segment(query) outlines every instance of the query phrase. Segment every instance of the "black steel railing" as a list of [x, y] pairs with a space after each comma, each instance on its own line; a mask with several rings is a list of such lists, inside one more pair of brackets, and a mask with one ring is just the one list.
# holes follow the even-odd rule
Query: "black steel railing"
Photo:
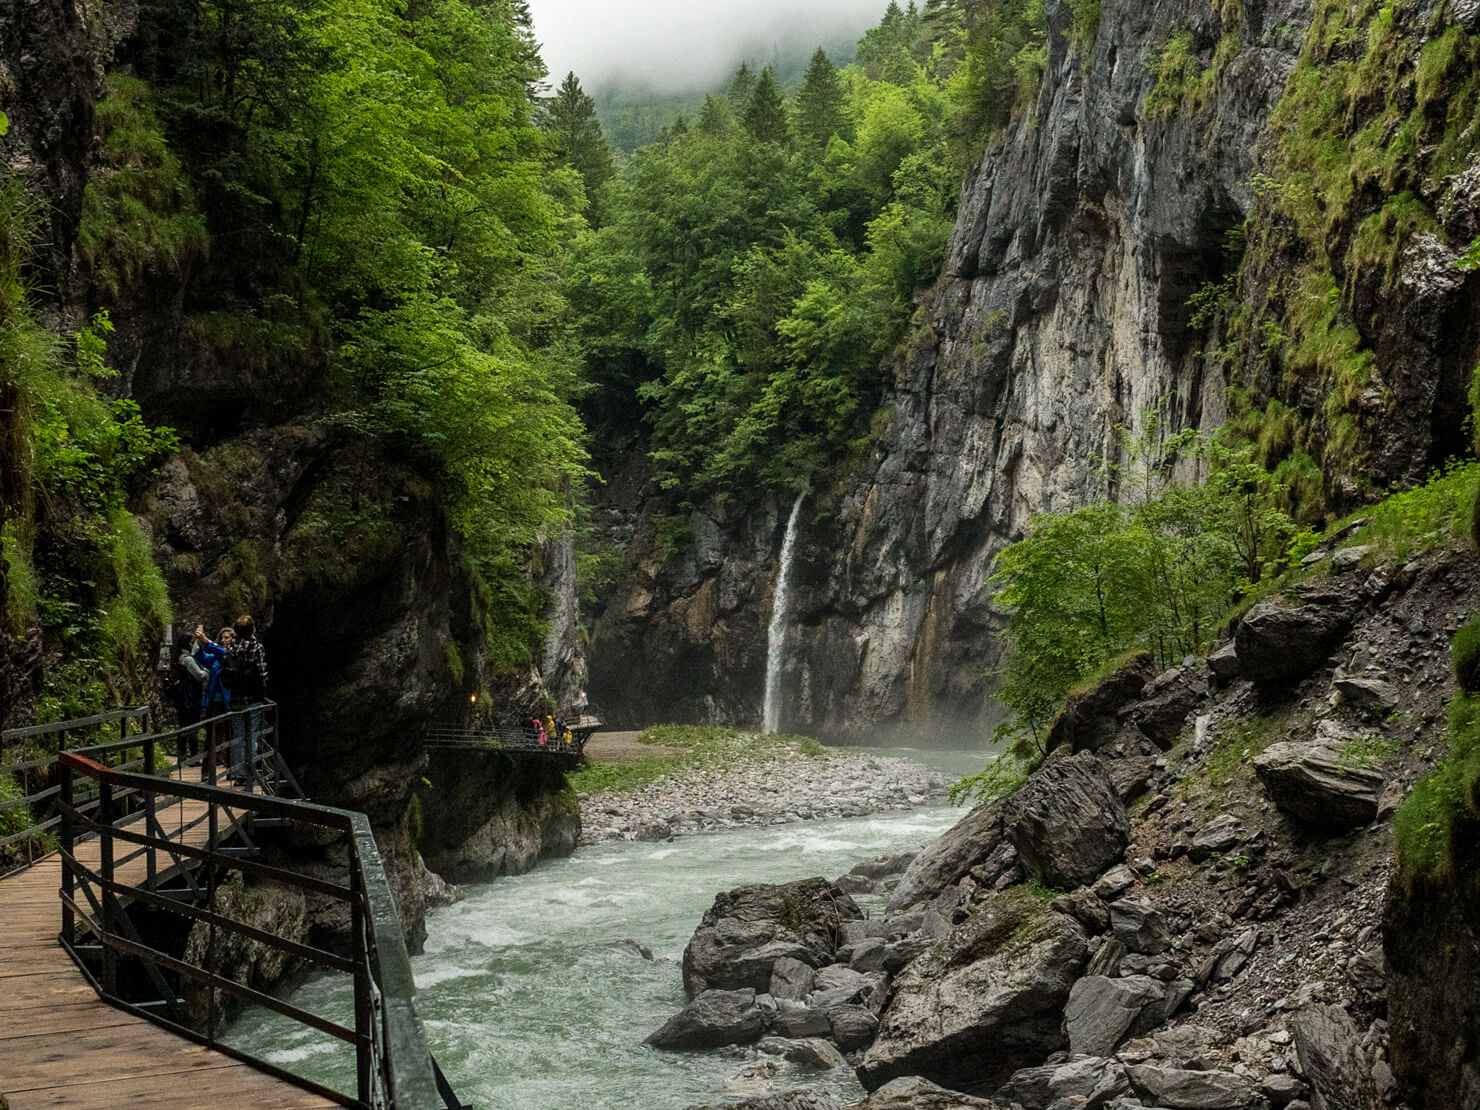
[[[26, 867], [54, 849], [53, 836], [61, 821], [55, 805], [59, 792], [58, 758], [61, 752], [96, 741], [98, 735], [117, 726], [121, 752], [139, 748], [140, 740], [129, 741], [131, 724], [136, 735], [146, 732], [151, 709], [141, 705], [78, 719], [13, 728], [0, 732], [0, 781], [7, 780], [13, 785], [10, 798], [0, 797], [0, 874]], [[85, 809], [96, 804], [95, 799], [78, 799]], [[137, 760], [128, 763], [130, 769], [140, 765]]]
[[[104, 997], [116, 1005], [345, 1106], [405, 1110], [456, 1110], [461, 1106], [434, 1062], [414, 1002], [414, 984], [402, 930], [368, 819], [362, 814], [287, 798], [107, 767], [85, 751], [61, 755], [59, 850], [62, 861], [62, 943]], [[354, 1093], [336, 1090], [218, 1040], [222, 1004], [228, 995], [239, 1003], [265, 1008], [353, 1048], [356, 1080]], [[353, 1021], [349, 1025], [309, 1012], [227, 976], [218, 965], [223, 942], [234, 937], [265, 946], [321, 972], [350, 976], [353, 986]], [[224, 878], [234, 872], [262, 882], [277, 883], [347, 909], [349, 942], [338, 952], [270, 932], [232, 917], [218, 896]], [[241, 840], [253, 822], [313, 827], [342, 836], [350, 848], [346, 883], [261, 862]], [[181, 916], [205, 935], [203, 956], [173, 955], [146, 941], [128, 912], [133, 904]], [[95, 784], [96, 804], [89, 808], [76, 804], [79, 784]], [[281, 762], [270, 744], [255, 783]], [[192, 1014], [187, 996], [206, 996], [206, 1018]], [[180, 811], [165, 824], [159, 819], [161, 798]], [[125, 798], [142, 798], [142, 826], [130, 807]], [[201, 761], [211, 772], [211, 741]]]
[[580, 756], [592, 731], [569, 730], [568, 737], [555, 738], [547, 734], [542, 738], [537, 731], [515, 728], [479, 728], [435, 727], [425, 731], [422, 742], [429, 749], [455, 749], [526, 752], [550, 755]]

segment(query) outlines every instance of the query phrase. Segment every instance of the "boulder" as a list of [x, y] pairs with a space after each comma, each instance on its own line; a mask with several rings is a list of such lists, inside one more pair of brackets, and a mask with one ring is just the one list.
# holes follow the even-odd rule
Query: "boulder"
[[1090, 689], [1071, 694], [1059, 715], [1051, 724], [1047, 737], [1047, 751], [1067, 744], [1073, 751], [1098, 750], [1114, 741], [1120, 727], [1119, 712], [1141, 696], [1143, 690], [1156, 677], [1155, 662], [1151, 653], [1145, 652], [1130, 658]]
[[853, 1051], [863, 1047], [872, 1041], [878, 1028], [878, 1020], [868, 1007], [856, 1004], [846, 1004], [831, 1008], [827, 1013], [832, 1038], [843, 1051]]
[[1201, 829], [1193, 839], [1188, 855], [1195, 862], [1203, 862], [1215, 853], [1223, 853], [1229, 851], [1246, 838], [1247, 833], [1237, 817], [1231, 814], [1223, 814], [1216, 817]]
[[889, 898], [886, 913], [892, 915], [932, 901], [944, 890], [955, 885], [970, 872], [986, 864], [995, 856], [999, 857], [994, 868], [1004, 870], [1016, 861], [1015, 849], [1008, 860], [1000, 849], [1010, 848], [1004, 842], [1002, 821], [1006, 800], [998, 799], [975, 807], [951, 829], [925, 847], [910, 864]]
[[1101, 1107], [1112, 1099], [1129, 1091], [1130, 1087], [1123, 1065], [1115, 1058], [1077, 1057], [1065, 1063], [1041, 1066], [1020, 1070], [992, 1096], [996, 1102], [1020, 1106], [1024, 1110], [1045, 1110], [1054, 1105]]
[[1067, 1045], [1061, 1030], [1062, 1011], [1087, 956], [1087, 941], [1082, 927], [1021, 887], [990, 896], [973, 915], [905, 969], [896, 982], [894, 996], [883, 1013], [877, 1037], [857, 1066], [861, 1081], [871, 1090], [898, 1076], [919, 1075], [949, 1087], [972, 1090], [995, 1087], [1020, 1068], [1034, 1064]]
[[1352, 759], [1343, 755], [1333, 741], [1318, 739], [1309, 741], [1283, 741], [1272, 745], [1254, 759], [1255, 770], [1267, 793], [1278, 808], [1293, 819], [1310, 827], [1341, 831], [1366, 825], [1375, 820], [1386, 779], [1378, 769], [1360, 766]]
[[708, 1049], [734, 1044], [747, 1044], [756, 1041], [764, 1031], [764, 1017], [757, 1003], [755, 990], [746, 989], [737, 991], [709, 990], [702, 993], [687, 1006], [646, 1039], [646, 1043], [656, 1048], [675, 1050]]
[[1146, 1031], [1137, 1027], [1143, 1014], [1149, 1010], [1158, 1025], [1167, 996], [1165, 985], [1143, 974], [1120, 978], [1086, 976], [1074, 984], [1064, 1011], [1064, 1019], [1072, 1056], [1108, 1057], [1126, 1036]]
[[854, 866], [849, 873], [850, 874], [873, 880], [880, 880], [891, 876], [903, 874], [918, 855], [915, 851], [877, 857]]
[[1171, 944], [1163, 916], [1158, 908], [1143, 898], [1123, 897], [1110, 905], [1111, 929], [1114, 935], [1130, 952], [1155, 955], [1165, 951]]
[[1045, 764], [1009, 799], [1004, 814], [1004, 826], [1025, 874], [1049, 887], [1071, 889], [1094, 881], [1102, 872], [1122, 859], [1129, 840], [1129, 816], [1100, 760], [1090, 751]]
[[792, 957], [782, 957], [774, 963], [769, 986], [769, 993], [778, 1000], [801, 1001], [814, 989], [816, 972], [812, 967]]
[[1209, 655], [1207, 661], [1209, 669], [1214, 676], [1222, 681], [1237, 677], [1240, 671], [1239, 661], [1235, 642], [1230, 640], [1218, 648]]
[[1313, 1005], [1298, 1012], [1290, 1023], [1301, 1071], [1313, 1089], [1312, 1110], [1374, 1110], [1378, 1101], [1370, 1070], [1361, 1050], [1361, 1034], [1349, 1014], [1335, 1005]]
[[911, 1076], [896, 1079], [884, 1085], [864, 1101], [853, 1106], [849, 1110], [999, 1110], [997, 1103], [944, 1089], [921, 1077]]
[[770, 1036], [758, 1044], [761, 1052], [773, 1055], [779, 1055], [798, 1066], [823, 1071], [846, 1066], [846, 1061], [840, 1051], [829, 1041], [818, 1037], [793, 1040]]
[[847, 894], [825, 879], [814, 878], [781, 885], [755, 884], [721, 894], [703, 918], [683, 955], [683, 982], [690, 999], [709, 989], [734, 990], [750, 988], [762, 993], [769, 989], [776, 962], [787, 957], [816, 968], [833, 962], [836, 937], [842, 922], [862, 919], [862, 912]]
[[1388, 712], [1396, 709], [1401, 699], [1401, 693], [1395, 685], [1381, 679], [1367, 677], [1337, 676], [1332, 685], [1341, 695], [1344, 702], [1357, 708]]
[[799, 1003], [782, 1003], [774, 1020], [774, 1029], [777, 1034], [785, 1038], [804, 1039], [831, 1036], [831, 1024], [827, 1014], [821, 1011]]
[[767, 1095], [738, 1102], [706, 1107], [690, 1106], [686, 1110], [840, 1110], [836, 1101], [826, 1091], [794, 1091], [780, 1094]]
[[1170, 1110], [1265, 1110], [1268, 1104], [1257, 1085], [1250, 1079], [1227, 1072], [1186, 1070], [1148, 1065], [1130, 1065], [1126, 1070], [1131, 1085], [1137, 1095], [1152, 1105]]
[[1175, 742], [1188, 718], [1207, 693], [1207, 686], [1200, 674], [1191, 667], [1171, 669], [1157, 677], [1144, 690], [1141, 700], [1128, 711], [1127, 717], [1141, 732], [1163, 750], [1169, 749]]
[[1287, 682], [1301, 679], [1321, 667], [1350, 630], [1361, 609], [1359, 589], [1344, 581], [1334, 586], [1310, 588], [1298, 593], [1281, 595], [1257, 602], [1241, 620], [1234, 639], [1241, 677], [1258, 682]]

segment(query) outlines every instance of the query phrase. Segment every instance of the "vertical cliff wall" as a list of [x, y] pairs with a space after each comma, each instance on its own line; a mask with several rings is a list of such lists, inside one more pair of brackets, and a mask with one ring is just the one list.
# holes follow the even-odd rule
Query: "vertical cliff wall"
[[[893, 381], [873, 456], [854, 478], [810, 501], [798, 552], [797, 635], [787, 663], [785, 724], [827, 735], [991, 720], [987, 673], [997, 653], [987, 580], [995, 556], [1039, 511], [1068, 509], [1109, 492], [1098, 460], [1115, 456], [1115, 426], [1140, 427], [1143, 413], [1159, 408], [1163, 426], [1213, 429], [1231, 418], [1257, 422], [1270, 398], [1281, 406], [1285, 441], [1265, 452], [1267, 463], [1298, 462], [1332, 508], [1417, 476], [1461, 446], [1462, 399], [1476, 356], [1474, 283], [1451, 265], [1475, 212], [1469, 193], [1413, 156], [1405, 179], [1444, 223], [1423, 239], [1398, 226], [1376, 236], [1393, 255], [1387, 268], [1348, 246], [1370, 234], [1389, 197], [1356, 164], [1406, 119], [1420, 131], [1445, 125], [1424, 97], [1425, 44], [1451, 27], [1469, 50], [1470, 34], [1444, 4], [1397, 4], [1378, 64], [1391, 72], [1390, 88], [1327, 90], [1336, 107], [1330, 137], [1353, 163], [1349, 190], [1294, 173], [1286, 135], [1298, 133], [1313, 71], [1374, 64], [1368, 28], [1380, 21], [1377, 6], [1289, 0], [1210, 5], [1189, 0], [1104, 0], [1098, 35], [1088, 48], [1071, 41], [1067, 6], [1050, 4], [1049, 64], [1036, 102], [994, 142], [966, 183], [943, 275], [922, 303], [923, 325], [886, 368]], [[592, 648], [593, 694], [629, 722], [671, 717], [758, 720], [765, 637], [785, 507], [768, 501], [743, 514], [694, 513], [691, 548], [666, 556], [656, 541], [656, 504], [640, 514], [609, 512], [608, 528], [635, 534], [633, 563], [597, 624]], [[1295, 195], [1330, 218], [1319, 237], [1286, 214]], [[1351, 357], [1334, 369], [1306, 351], [1344, 345]], [[1224, 302], [1199, 319], [1188, 301], [1211, 290]], [[1292, 290], [1289, 274], [1320, 274]]]

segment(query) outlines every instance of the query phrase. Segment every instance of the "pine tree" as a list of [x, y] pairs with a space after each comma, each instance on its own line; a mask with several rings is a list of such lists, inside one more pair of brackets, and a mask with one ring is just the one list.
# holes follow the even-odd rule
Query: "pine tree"
[[734, 124], [733, 112], [727, 99], [712, 95], [706, 97], [698, 119], [698, 129], [703, 133], [711, 136], [720, 137], [727, 135], [733, 130]]
[[599, 200], [601, 190], [616, 173], [615, 159], [597, 118], [594, 99], [584, 92], [575, 74], [571, 71], [560, 85], [554, 97], [547, 102], [541, 122], [552, 143], [557, 158], [580, 172], [585, 183], [588, 200], [588, 216], [593, 225], [600, 225], [602, 215]]
[[748, 62], [743, 62], [734, 75], [728, 91], [728, 96], [731, 103], [736, 109], [743, 109], [748, 102], [757, 82], [757, 78], [753, 70], [749, 67]]
[[761, 73], [746, 103], [743, 118], [745, 128], [757, 141], [782, 143], [787, 139], [787, 118], [780, 88], [772, 68], [768, 66]]
[[842, 131], [844, 122], [844, 92], [835, 67], [824, 50], [819, 47], [814, 54], [804, 77], [803, 86], [796, 98], [797, 125], [799, 133], [806, 139], [824, 147], [832, 136]]

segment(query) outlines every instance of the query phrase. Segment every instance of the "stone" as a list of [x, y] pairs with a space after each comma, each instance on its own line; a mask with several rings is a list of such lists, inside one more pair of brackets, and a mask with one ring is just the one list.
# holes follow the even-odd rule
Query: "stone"
[[1361, 1047], [1361, 1033], [1348, 1013], [1337, 1006], [1315, 1004], [1302, 1009], [1289, 1022], [1301, 1071], [1313, 1090], [1312, 1107], [1316, 1110], [1374, 1110], [1377, 1099], [1370, 1068], [1364, 1058]]
[[1157, 677], [1145, 688], [1141, 701], [1128, 711], [1127, 719], [1139, 728], [1140, 732], [1164, 751], [1174, 744], [1186, 721], [1206, 694], [1207, 685], [1190, 666], [1170, 670]]
[[1105, 869], [1120, 861], [1129, 842], [1129, 816], [1098, 757], [1089, 752], [1047, 763], [1034, 773], [1009, 800], [1002, 821], [1025, 874], [1051, 888], [1071, 889], [1094, 881]]
[[1257, 682], [1290, 682], [1306, 676], [1325, 664], [1332, 651], [1348, 633], [1361, 608], [1358, 589], [1347, 586], [1307, 590], [1303, 596], [1285, 594], [1257, 602], [1240, 621], [1235, 640], [1240, 676]]
[[850, 999], [857, 996], [864, 988], [871, 985], [874, 981], [869, 977], [843, 965], [830, 965], [816, 971], [814, 979], [814, 992], [829, 992], [844, 991]]
[[1015, 848], [1010, 861], [1000, 849], [1012, 847], [1003, 843], [1003, 813], [1006, 802], [1000, 799], [976, 806], [958, 823], [923, 849], [911, 863], [889, 898], [886, 913], [891, 916], [932, 901], [946, 888], [954, 886], [968, 874], [997, 858], [992, 880], [1016, 859]]
[[1109, 1056], [1133, 1029], [1144, 1011], [1165, 1001], [1166, 991], [1162, 984], [1146, 976], [1130, 976], [1114, 979], [1101, 976], [1086, 976], [1073, 985], [1064, 1013], [1064, 1021], [1070, 1044], [1070, 1053], [1076, 1056]]
[[1215, 853], [1226, 853], [1247, 837], [1247, 832], [1237, 817], [1231, 814], [1223, 814], [1216, 817], [1201, 829], [1194, 838], [1188, 852], [1189, 857], [1195, 862], [1203, 862]]
[[1096, 896], [1105, 901], [1113, 901], [1137, 883], [1136, 873], [1121, 863], [1107, 871], [1093, 883], [1091, 889]]
[[742, 1101], [738, 1103], [725, 1103], [723, 1107], [714, 1104], [708, 1107], [690, 1106], [686, 1110], [840, 1110], [836, 1102], [826, 1091], [793, 1091], [780, 1094], [767, 1095]]
[[849, 968], [860, 973], [878, 972], [887, 970], [890, 955], [889, 948], [885, 941], [878, 938], [865, 938], [854, 945], [848, 964]]
[[1332, 683], [1347, 704], [1360, 708], [1386, 712], [1396, 709], [1401, 699], [1401, 693], [1395, 685], [1380, 679], [1361, 677], [1337, 676]]
[[1275, 1110], [1281, 1110], [1304, 1092], [1306, 1085], [1293, 1076], [1282, 1074], [1273, 1074], [1265, 1077], [1261, 1082], [1260, 1089]]
[[1109, 910], [1105, 903], [1088, 888], [1081, 888], [1068, 894], [1056, 897], [1052, 903], [1053, 908], [1078, 920], [1090, 934], [1095, 935], [1105, 932], [1109, 925]]
[[849, 1110], [1003, 1110], [996, 1103], [945, 1089], [917, 1075], [893, 1080], [881, 1087], [861, 1103], [856, 1104]]
[[846, 1066], [846, 1060], [838, 1049], [830, 1041], [817, 1037], [794, 1040], [775, 1039], [779, 1047], [776, 1053], [798, 1066], [824, 1071]]
[[1313, 828], [1340, 831], [1367, 825], [1377, 817], [1379, 799], [1386, 781], [1380, 770], [1360, 766], [1325, 740], [1283, 741], [1272, 745], [1254, 759], [1256, 773], [1270, 798], [1280, 810], [1298, 822]]
[[774, 1020], [774, 1029], [781, 1037], [800, 1039], [831, 1036], [831, 1024], [827, 1014], [802, 1004], [782, 1002]]
[[1113, 1058], [1077, 1057], [1063, 1063], [1046, 1065], [1020, 1070], [993, 1094], [994, 1101], [1019, 1106], [1024, 1110], [1043, 1110], [1064, 1104], [1059, 1100], [1066, 1100], [1069, 1105], [1095, 1110], [1129, 1091], [1130, 1087], [1122, 1062]]
[[824, 879], [814, 878], [781, 885], [755, 884], [720, 894], [704, 917], [683, 954], [684, 987], [691, 998], [710, 989], [737, 990], [750, 987], [760, 993], [769, 990], [776, 962], [787, 957], [815, 967], [832, 963], [840, 923], [863, 918], [862, 912], [847, 894]]
[[849, 873], [873, 880], [879, 880], [896, 875], [902, 875], [918, 855], [915, 851], [877, 857], [854, 866]]
[[778, 1000], [801, 1001], [814, 990], [816, 973], [813, 968], [799, 960], [791, 957], [782, 957], [774, 962], [768, 992]]
[[650, 962], [654, 960], [654, 955], [651, 949], [634, 940], [628, 938], [609, 943], [606, 947], [614, 951], [622, 953], [630, 957]]
[[703, 992], [687, 1006], [646, 1039], [645, 1043], [660, 1049], [680, 1050], [711, 1049], [733, 1044], [747, 1044], [758, 1040], [764, 1031], [764, 1017], [756, 1002], [756, 991], [749, 989], [732, 991], [710, 990]]
[[883, 1013], [877, 1037], [857, 1065], [861, 1081], [870, 1089], [903, 1075], [920, 1075], [948, 1087], [976, 1090], [997, 1086], [1020, 1068], [1041, 1062], [1048, 1054], [1068, 1046], [1061, 1029], [1062, 1011], [1087, 956], [1087, 939], [1080, 924], [1056, 912], [1024, 888], [1014, 888], [987, 898], [975, 913], [930, 950], [911, 963], [896, 980], [894, 996]]
[[1095, 951], [1085, 969], [1086, 976], [1099, 976], [1114, 977], [1119, 975], [1122, 962], [1128, 953], [1125, 945], [1112, 935], [1105, 938], [1099, 949]]
[[872, 1041], [878, 1028], [878, 1020], [872, 1011], [864, 1006], [852, 1003], [834, 1007], [827, 1012], [832, 1038], [843, 1051], [853, 1051], [863, 1047]]
[[1360, 545], [1340, 549], [1332, 555], [1331, 560], [1333, 572], [1342, 573], [1357, 568], [1372, 550], [1370, 546]]
[[1208, 657], [1207, 663], [1210, 670], [1215, 677], [1221, 680], [1229, 680], [1237, 677], [1240, 669], [1237, 651], [1234, 641], [1230, 640], [1212, 652]]
[[1140, 698], [1143, 690], [1156, 676], [1154, 657], [1148, 652], [1133, 657], [1089, 689], [1070, 695], [1063, 709], [1051, 724], [1046, 742], [1047, 751], [1066, 744], [1072, 751], [1096, 751], [1112, 743], [1120, 728], [1119, 711]]
[[1126, 1070], [1131, 1086], [1139, 1096], [1151, 1105], [1176, 1110], [1262, 1110], [1268, 1104], [1253, 1080], [1232, 1073], [1207, 1070], [1188, 1070], [1143, 1064], [1127, 1066]]
[[1382, 948], [1375, 946], [1357, 953], [1348, 963], [1347, 969], [1348, 976], [1354, 986], [1370, 995], [1380, 996], [1386, 991], [1386, 968]]
[[1161, 912], [1150, 902], [1142, 898], [1124, 897], [1110, 904], [1111, 928], [1115, 937], [1131, 952], [1149, 955], [1156, 955], [1167, 950], [1170, 945], [1170, 938]]

